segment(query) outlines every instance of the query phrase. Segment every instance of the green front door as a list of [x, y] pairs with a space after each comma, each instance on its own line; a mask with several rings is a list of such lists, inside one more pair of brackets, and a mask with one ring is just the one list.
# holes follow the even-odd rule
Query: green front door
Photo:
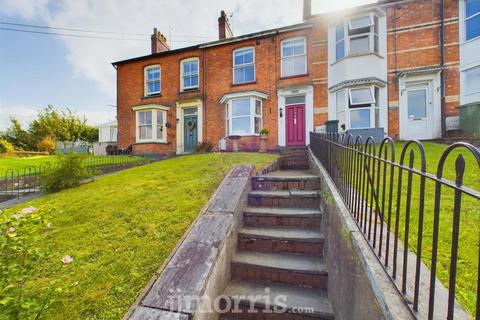
[[184, 152], [195, 152], [197, 147], [198, 139], [197, 111], [196, 107], [191, 109], [185, 109], [184, 112]]

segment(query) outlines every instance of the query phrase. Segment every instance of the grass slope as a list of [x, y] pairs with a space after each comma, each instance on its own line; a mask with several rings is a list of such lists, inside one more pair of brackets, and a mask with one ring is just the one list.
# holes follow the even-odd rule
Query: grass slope
[[38, 166], [44, 163], [50, 162], [54, 160], [54, 156], [34, 156], [32, 157], [0, 157], [0, 179], [4, 178], [6, 171], [12, 169], [18, 169], [20, 170], [26, 167], [31, 166]]
[[[44, 197], [30, 203], [44, 212], [55, 209], [56, 214], [49, 218], [53, 226], [51, 231], [42, 238], [42, 245], [51, 249], [54, 254], [54, 260], [44, 262], [38, 270], [36, 279], [25, 284], [29, 295], [38, 295], [48, 290], [52, 279], [73, 286], [44, 316], [49, 319], [118, 319], [124, 314], [155, 272], [168, 256], [175, 245], [222, 180], [224, 173], [236, 164], [253, 164], [262, 169], [278, 156], [258, 153], [233, 153], [228, 154], [204, 154], [179, 157], [128, 170], [104, 177], [92, 183]], [[65, 255], [70, 255], [75, 259], [72, 264], [61, 266], [60, 259]]]
[[[456, 297], [459, 301], [471, 314], [475, 314], [475, 310], [478, 270], [478, 261], [480, 238], [480, 205], [479, 201], [469, 196], [463, 196], [461, 207], [459, 245], [456, 287]], [[453, 217], [454, 197], [454, 191], [447, 187], [442, 187], [440, 214], [438, 259], [437, 266], [437, 276], [447, 288], [449, 283]], [[480, 173], [475, 158], [464, 148], [453, 150], [448, 157], [444, 167], [443, 177], [451, 181], [455, 181], [455, 160], [460, 153], [465, 157], [466, 167], [464, 178], [464, 185], [480, 192]], [[425, 199], [422, 253], [422, 259], [427, 266], [431, 266], [435, 189], [435, 183], [427, 178], [425, 188]], [[420, 181], [419, 177], [414, 177], [412, 182], [410, 227], [408, 241], [411, 250], [418, 252], [417, 248], [420, 189]], [[426, 171], [436, 176], [438, 163], [447, 146], [442, 144], [424, 143], [426, 158]], [[406, 202], [408, 174], [403, 171], [399, 230], [400, 238], [405, 239]], [[395, 215], [398, 187], [397, 181], [398, 177], [398, 170], [395, 170], [392, 213]], [[420, 169], [420, 155], [417, 147], [413, 146], [415, 154], [414, 168]], [[396, 143], [396, 161], [400, 162], [400, 155], [405, 143]], [[408, 166], [409, 160], [409, 149], [405, 158], [404, 164]], [[394, 230], [395, 216], [392, 216], [392, 231]], [[414, 269], [407, 277], [414, 278]], [[379, 198], [383, 195], [380, 191]], [[400, 240], [401, 246], [404, 240]]]

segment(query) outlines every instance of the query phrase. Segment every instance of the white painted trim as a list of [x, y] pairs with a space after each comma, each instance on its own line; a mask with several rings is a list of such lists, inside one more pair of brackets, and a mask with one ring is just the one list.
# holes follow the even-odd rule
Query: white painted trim
[[[255, 47], [253, 46], [248, 46], [244, 47], [239, 47], [232, 51], [232, 83], [235, 84], [240, 84], [244, 83], [255, 82], [256, 80], [256, 68], [255, 64], [256, 60]], [[253, 63], [252, 61], [254, 72], [254, 76], [253, 80], [241, 82], [236, 82], [235, 79], [235, 68], [238, 66], [235, 63], [235, 53], [238, 51], [246, 50], [244, 49], [252, 49], [253, 55]], [[238, 65], [239, 66], [237, 67], [242, 67], [251, 65], [250, 63], [248, 64], [244, 64]]]
[[[187, 90], [198, 89], [200, 80], [200, 67], [199, 58], [197, 57], [192, 57], [190, 58], [182, 59], [180, 62], [180, 90], [183, 91]], [[183, 63], [190, 61], [197, 61], [198, 66], [197, 67], [197, 71], [198, 81], [197, 86], [184, 87], [183, 78], [184, 74]]]
[[142, 105], [132, 106], [132, 110], [134, 111], [154, 109], [159, 110], [163, 110], [168, 111], [170, 108], [167, 106], [162, 105], [158, 104], [145, 104], [147, 105]]
[[[280, 65], [281, 69], [281, 77], [289, 77], [298, 75], [307, 74], [308, 72], [307, 48], [307, 40], [306, 36], [299, 36], [301, 37], [297, 37], [287, 38], [282, 40], [280, 46], [280, 53], [281, 61]], [[299, 40], [302, 39], [303, 41], [304, 48], [304, 52], [305, 68], [304, 73], [295, 74], [286, 76], [283, 71], [283, 66], [284, 58], [300, 57], [302, 55], [296, 55], [285, 57], [283, 55], [283, 46], [285, 42], [290, 41]]]
[[[277, 90], [278, 102], [278, 140], [277, 144], [283, 148], [286, 144], [286, 125], [285, 120], [286, 116], [286, 112], [285, 97], [292, 96], [305, 95], [305, 113], [306, 141], [306, 145], [309, 145], [310, 142], [309, 137], [309, 132], [314, 130], [313, 120], [314, 116], [313, 109], [313, 86], [309, 85], [307, 86], [286, 88]], [[280, 117], [280, 113], [282, 113], [282, 117]]]
[[[161, 71], [161, 67], [159, 64], [155, 64], [153, 65], [149, 65], [144, 67], [144, 96], [148, 96], [153, 95], [160, 94], [162, 90], [161, 91], [162, 86], [161, 75], [162, 75]], [[147, 70], [156, 68], [158, 67], [159, 69], [159, 85], [160, 89], [158, 92], [154, 92], [148, 93], [147, 90]]]
[[238, 98], [242, 98], [255, 97], [261, 99], [266, 99], [270, 96], [269, 95], [261, 92], [255, 91], [242, 91], [244, 92], [239, 92], [226, 94], [220, 99], [220, 103], [223, 104], [229, 100]]
[[408, 111], [406, 97], [407, 85], [418, 83], [428, 83], [431, 96], [430, 98], [432, 103], [432, 114], [428, 121], [430, 126], [429, 131], [430, 135], [428, 139], [441, 138], [441, 105], [440, 82], [440, 75], [439, 71], [434, 73], [415, 75], [406, 75], [399, 78], [399, 134], [401, 140], [409, 139], [407, 132], [408, 131], [407, 124], [407, 119], [404, 112]]
[[[167, 110], [159, 108], [143, 108], [139, 109], [134, 109], [135, 113], [135, 139], [136, 143], [160, 142], [166, 143], [168, 139], [168, 129], [165, 125], [167, 121], [168, 109]], [[152, 139], [139, 139], [138, 112], [142, 112], [145, 111], [152, 111]], [[157, 112], [163, 112], [163, 119], [164, 135], [165, 139], [157, 139]]]
[[182, 101], [176, 102], [176, 119], [178, 120], [176, 126], [176, 154], [184, 154], [184, 134], [183, 130], [184, 126], [184, 109], [187, 109], [197, 107], [197, 131], [198, 143], [201, 143], [203, 140], [203, 104], [201, 99], [193, 99], [195, 100]]

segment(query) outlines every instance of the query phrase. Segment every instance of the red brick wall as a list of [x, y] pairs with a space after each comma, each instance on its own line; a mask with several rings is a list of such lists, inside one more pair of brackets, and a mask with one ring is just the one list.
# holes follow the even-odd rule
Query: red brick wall
[[[387, 39], [388, 61], [388, 98], [390, 106], [398, 106], [389, 109], [389, 135], [397, 138], [399, 131], [398, 104], [399, 100], [398, 89], [398, 79], [395, 75], [399, 72], [408, 69], [424, 67], [440, 67], [440, 0], [416, 0], [387, 5], [383, 8], [387, 14], [387, 25], [388, 35]], [[449, 0], [445, 2], [445, 61], [446, 68], [444, 72], [446, 88], [445, 116], [458, 115], [460, 87], [459, 73], [458, 18], [458, 1]]]

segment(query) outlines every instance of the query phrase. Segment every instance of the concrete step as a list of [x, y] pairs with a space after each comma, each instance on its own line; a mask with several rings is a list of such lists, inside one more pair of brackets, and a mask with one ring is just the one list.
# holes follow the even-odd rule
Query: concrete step
[[232, 279], [239, 280], [251, 280], [272, 283], [280, 283], [315, 288], [327, 288], [328, 278], [328, 273], [322, 259], [316, 256], [282, 253], [270, 253], [247, 251], [240, 251], [234, 257], [232, 261], [231, 268]]
[[247, 226], [285, 226], [296, 227], [313, 228], [320, 229], [322, 214], [320, 209], [298, 208], [261, 207], [248, 207], [244, 210], [243, 217], [243, 223]]
[[295, 170], [285, 170], [281, 171], [276, 171], [260, 176], [256, 176], [252, 178], [252, 189], [255, 190], [315, 190], [320, 189], [320, 180], [318, 176], [312, 175], [309, 171]]
[[[231, 306], [240, 305], [239, 313], [233, 310], [222, 315], [222, 319], [263, 319], [261, 320], [274, 319], [284, 320], [291, 319], [315, 319], [330, 320], [334, 319], [333, 307], [325, 289], [314, 289], [298, 287], [294, 286], [242, 281], [231, 281], [227, 287], [224, 293], [231, 301]], [[259, 312], [257, 313], [247, 313], [250, 308]], [[276, 312], [272, 313], [265, 313], [264, 310], [271, 310]]]
[[253, 227], [245, 226], [239, 230], [238, 239], [238, 248], [241, 250], [247, 250], [265, 252], [302, 253], [319, 256], [323, 256], [324, 240], [324, 236], [320, 231], [306, 228], [292, 227]]
[[319, 191], [311, 190], [254, 190], [249, 193], [248, 198], [248, 206], [279, 207], [313, 208], [318, 208], [320, 204], [320, 195]]

